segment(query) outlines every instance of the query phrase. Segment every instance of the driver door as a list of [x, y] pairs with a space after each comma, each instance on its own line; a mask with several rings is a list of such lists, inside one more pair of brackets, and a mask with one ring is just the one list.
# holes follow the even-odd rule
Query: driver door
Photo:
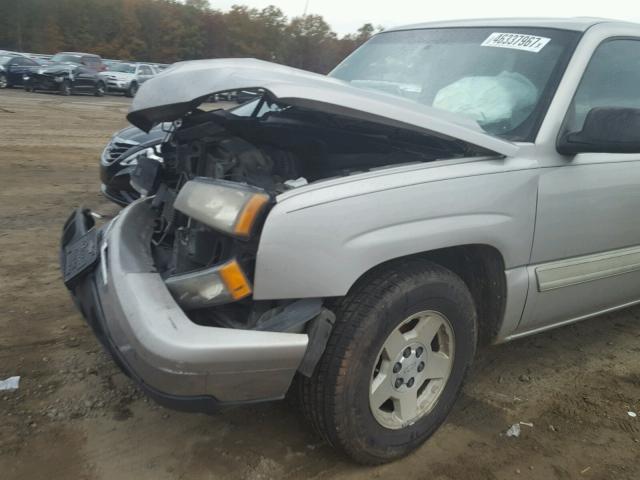
[[96, 74], [91, 70], [84, 66], [78, 66], [74, 74], [75, 78], [74, 83], [74, 87], [83, 91], [86, 91], [94, 88], [95, 84], [95, 80]]
[[[562, 166], [541, 169], [538, 204], [531, 262], [529, 296], [520, 327], [521, 332], [573, 321], [640, 301], [640, 154], [581, 153], [567, 159]], [[623, 107], [640, 108], [640, 39], [613, 39], [604, 42], [596, 49], [580, 83], [565, 121], [565, 131], [581, 131], [587, 113], [594, 107]]]

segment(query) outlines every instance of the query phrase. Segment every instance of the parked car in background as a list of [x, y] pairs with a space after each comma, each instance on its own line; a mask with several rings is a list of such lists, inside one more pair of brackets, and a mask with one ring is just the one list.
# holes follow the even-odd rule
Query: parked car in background
[[133, 126], [127, 127], [114, 134], [100, 156], [100, 168], [101, 190], [104, 196], [110, 200], [122, 206], [127, 205], [141, 196], [130, 184], [130, 176], [138, 163], [138, 159], [142, 156], [162, 162], [159, 147], [167, 134], [163, 128], [168, 128], [171, 124], [160, 124], [151, 129], [148, 133]]
[[111, 69], [113, 65], [119, 64], [123, 62], [121, 60], [109, 59], [102, 59], [103, 63], [105, 66], [105, 71], [107, 71]]
[[114, 63], [109, 66], [109, 70], [101, 73], [107, 85], [107, 91], [112, 92], [119, 92], [123, 93], [128, 97], [133, 97], [143, 83], [158, 73], [152, 64], [138, 63]]
[[51, 59], [53, 55], [46, 54], [28, 53], [26, 55], [44, 65], [51, 63]]
[[50, 62], [53, 63], [73, 63], [85, 66], [87, 68], [93, 71], [98, 72], [104, 71], [106, 67], [103, 63], [101, 57], [94, 54], [78, 52], [60, 52], [51, 57]]
[[26, 91], [57, 91], [64, 95], [70, 95], [73, 93], [89, 93], [99, 97], [103, 96], [106, 90], [106, 84], [103, 78], [98, 75], [95, 70], [90, 69], [83, 65], [79, 65], [74, 63], [56, 63], [50, 65], [44, 66], [32, 71], [25, 73], [23, 77], [24, 86]]
[[0, 51], [0, 88], [4, 88], [23, 85], [23, 76], [28, 73], [40, 67], [40, 63], [22, 54], [6, 51]]
[[[163, 122], [174, 122], [162, 149], [162, 162], [139, 157], [130, 182], [146, 199], [133, 202], [109, 223], [98, 227], [89, 211], [78, 207], [64, 224], [60, 254], [64, 281], [80, 311], [115, 361], [147, 394], [168, 407], [207, 412], [224, 405], [274, 400], [294, 391], [308, 420], [328, 443], [366, 465], [391, 461], [410, 453], [434, 434], [454, 406], [480, 344], [506, 342], [640, 303], [640, 25], [599, 19], [518, 19], [441, 22], [398, 27], [375, 35], [326, 76], [253, 59], [227, 59], [180, 63], [147, 83], [134, 98], [127, 120], [146, 131]], [[216, 93], [261, 87], [262, 96], [231, 111], [201, 109], [201, 103]], [[604, 316], [601, 329], [616, 328]]]
[[263, 95], [265, 93], [257, 89], [244, 89], [236, 92], [234, 100], [239, 104], [243, 104], [251, 101]]

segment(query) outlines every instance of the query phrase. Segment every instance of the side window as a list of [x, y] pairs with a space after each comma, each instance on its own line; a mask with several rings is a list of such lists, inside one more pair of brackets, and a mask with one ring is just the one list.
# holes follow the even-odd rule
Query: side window
[[94, 57], [83, 57], [82, 62], [82, 63], [90, 68], [94, 69], [96, 68], [98, 63], [96, 58]]
[[581, 131], [588, 112], [592, 109], [598, 107], [617, 107], [640, 108], [640, 39], [616, 39], [606, 41], [599, 46], [594, 53], [579, 85], [569, 111], [565, 127], [566, 131], [574, 132]]
[[145, 65], [144, 65], [140, 67], [140, 73], [145, 76], [152, 75], [152, 73], [149, 67]]

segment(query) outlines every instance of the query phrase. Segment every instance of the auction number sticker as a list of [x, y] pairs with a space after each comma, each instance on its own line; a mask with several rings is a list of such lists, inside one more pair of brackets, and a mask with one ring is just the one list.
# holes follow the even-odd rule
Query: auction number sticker
[[514, 33], [494, 32], [480, 45], [485, 46], [503, 48], [508, 48], [533, 52], [540, 52], [543, 47], [550, 41], [550, 38], [542, 37], [533, 35]]

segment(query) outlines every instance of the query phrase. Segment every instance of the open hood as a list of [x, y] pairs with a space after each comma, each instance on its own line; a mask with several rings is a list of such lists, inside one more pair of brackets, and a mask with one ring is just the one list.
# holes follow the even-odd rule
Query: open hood
[[305, 108], [405, 129], [449, 139], [456, 139], [477, 147], [505, 156], [514, 156], [519, 147], [512, 143], [487, 134], [473, 121], [464, 117], [380, 92], [355, 87], [343, 81], [322, 75], [255, 59], [218, 59], [180, 62], [144, 83], [136, 94], [127, 118], [134, 125], [146, 131], [161, 122], [177, 120], [197, 107], [210, 95], [226, 91], [261, 88], [275, 101], [282, 105]]

